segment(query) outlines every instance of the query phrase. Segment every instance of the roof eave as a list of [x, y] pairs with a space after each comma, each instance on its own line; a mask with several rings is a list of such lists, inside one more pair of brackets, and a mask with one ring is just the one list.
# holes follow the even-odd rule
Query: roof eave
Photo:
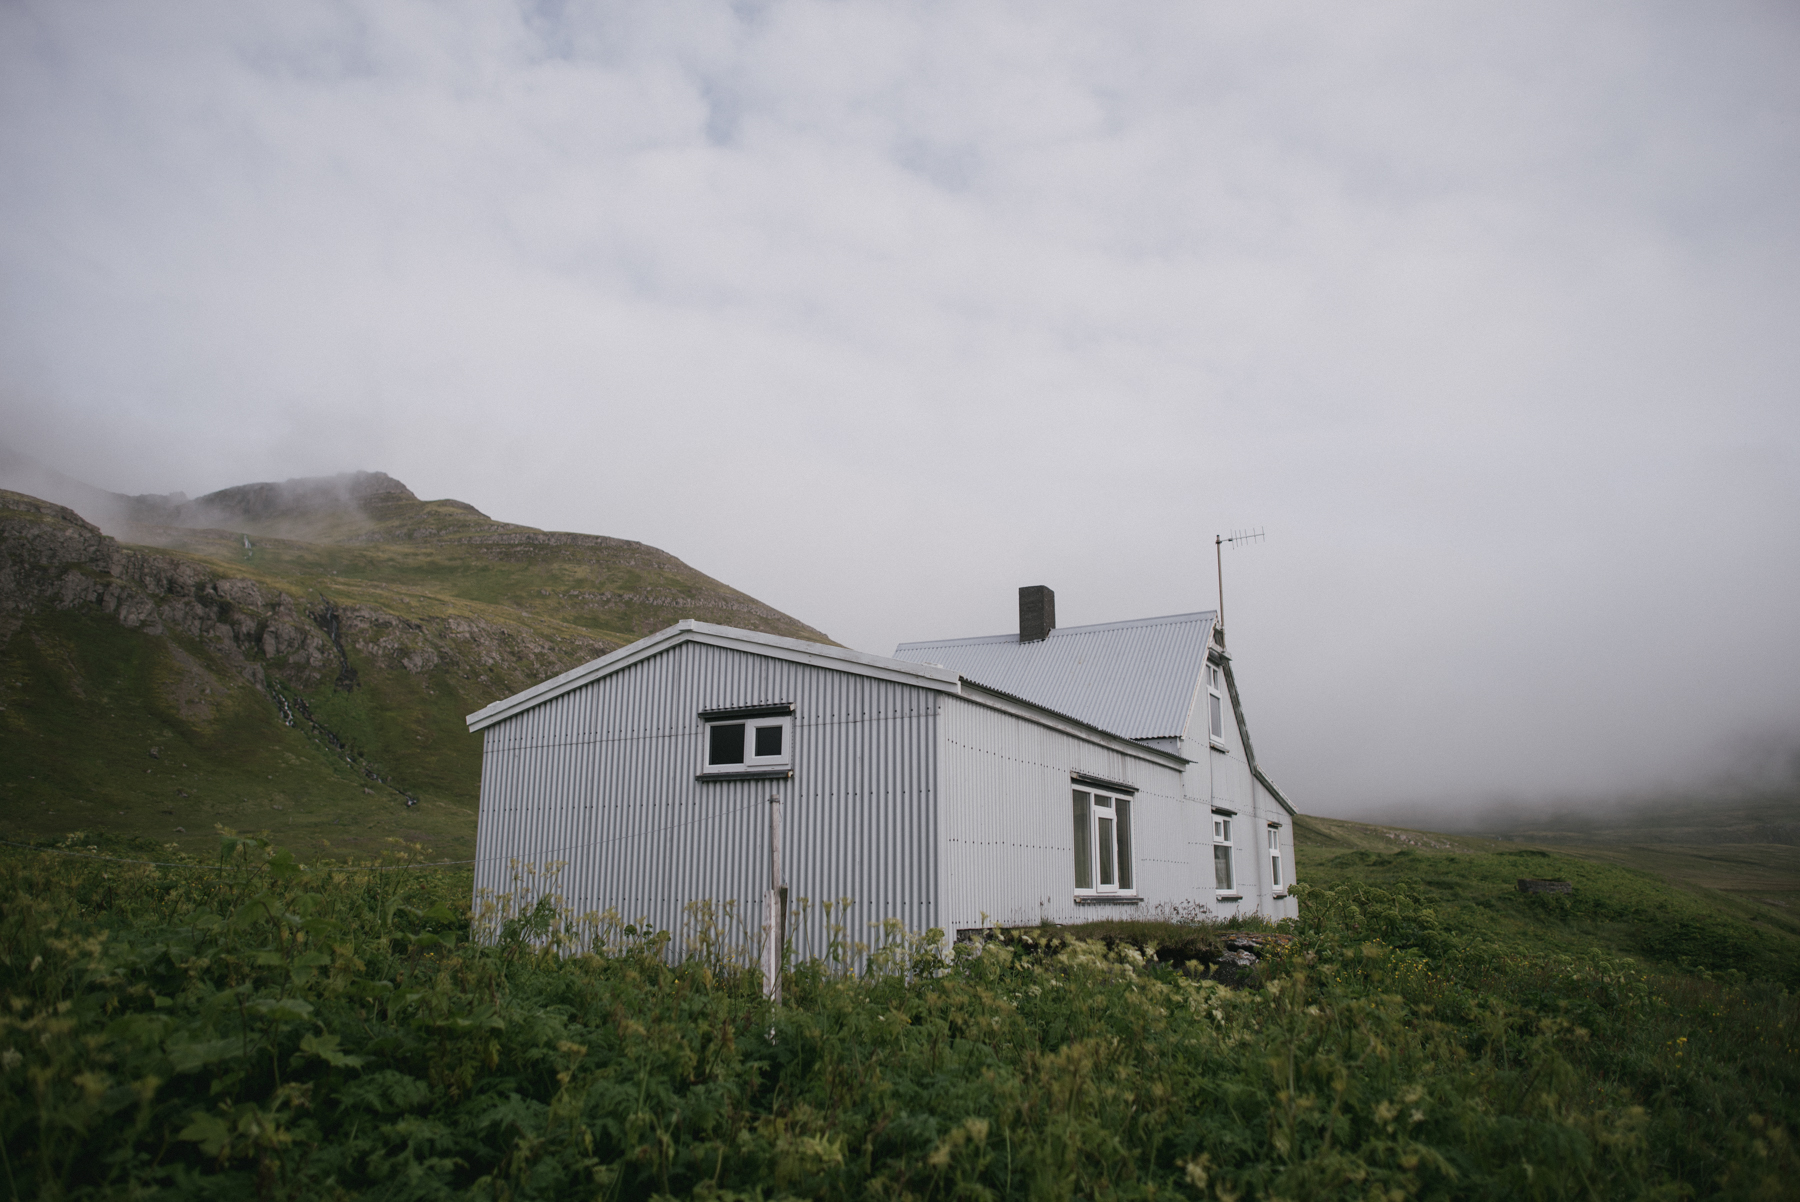
[[1255, 778], [1286, 811], [1291, 816], [1297, 817], [1298, 813], [1296, 809], [1260, 768], [1253, 766], [1252, 771]]

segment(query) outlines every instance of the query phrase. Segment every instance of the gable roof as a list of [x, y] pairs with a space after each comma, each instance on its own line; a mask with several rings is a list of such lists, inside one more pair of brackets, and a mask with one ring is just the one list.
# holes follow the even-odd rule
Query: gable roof
[[1049, 725], [1144, 759], [1178, 768], [1189, 762], [1172, 752], [1139, 744], [1084, 719], [967, 679], [953, 669], [933, 664], [885, 658], [845, 648], [688, 619], [468, 715], [465, 723], [473, 733], [686, 642], [698, 642], [795, 662], [928, 688]]
[[1132, 739], [1177, 738], [1186, 735], [1216, 616], [1214, 610], [1194, 613], [1052, 630], [1044, 640], [1021, 643], [1017, 634], [900, 644], [894, 653], [897, 660], [949, 668], [971, 681]]

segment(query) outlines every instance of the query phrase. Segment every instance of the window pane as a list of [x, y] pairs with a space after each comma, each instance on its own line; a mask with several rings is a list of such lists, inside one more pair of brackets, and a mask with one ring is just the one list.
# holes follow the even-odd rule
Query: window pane
[[1131, 847], [1131, 823], [1130, 818], [1131, 804], [1129, 799], [1122, 798], [1117, 801], [1117, 830], [1116, 834], [1119, 886], [1123, 890], [1134, 889]]
[[755, 727], [754, 754], [758, 757], [779, 756], [782, 752], [783, 728], [779, 725]]
[[1279, 855], [1271, 855], [1271, 877], [1272, 887], [1277, 888], [1282, 888], [1281, 869], [1281, 863]]
[[1093, 889], [1092, 855], [1090, 832], [1090, 794], [1076, 790], [1073, 795], [1073, 820], [1075, 888], [1080, 889]]
[[1221, 698], [1215, 694], [1209, 694], [1209, 703], [1211, 734], [1216, 738], [1223, 738], [1222, 710]]
[[1215, 870], [1216, 888], [1220, 890], [1229, 890], [1233, 888], [1232, 864], [1231, 847], [1219, 845], [1214, 848], [1215, 856]]
[[1099, 878], [1102, 889], [1116, 886], [1114, 855], [1114, 820], [1108, 817], [1097, 817], [1096, 828], [1100, 865]]
[[714, 765], [731, 765], [744, 763], [745, 725], [741, 723], [714, 724], [710, 729], [708, 763]]

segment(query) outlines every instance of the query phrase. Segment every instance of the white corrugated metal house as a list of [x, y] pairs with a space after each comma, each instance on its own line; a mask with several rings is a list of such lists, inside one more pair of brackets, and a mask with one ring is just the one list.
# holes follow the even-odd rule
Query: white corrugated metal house
[[894, 918], [915, 932], [1145, 914], [1159, 907], [1291, 915], [1292, 809], [1257, 767], [1213, 612], [1057, 630], [1049, 589], [1021, 589], [1021, 632], [984, 638], [903, 644], [891, 658], [706, 623], [686, 621], [469, 716], [469, 728], [484, 735], [475, 888], [503, 895], [526, 867], [561, 863], [556, 890], [575, 913], [608, 911], [679, 934], [690, 902], [709, 901], [754, 916], [768, 881], [768, 795], [779, 793], [796, 954], [823, 954], [828, 934], [820, 905], [831, 902], [848, 939], [868, 939], [868, 925]]

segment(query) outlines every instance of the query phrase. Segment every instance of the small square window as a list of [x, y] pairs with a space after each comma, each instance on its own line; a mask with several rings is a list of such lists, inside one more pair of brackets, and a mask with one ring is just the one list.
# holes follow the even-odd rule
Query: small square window
[[755, 773], [790, 768], [792, 760], [792, 711], [770, 713], [768, 709], [741, 711], [716, 711], [702, 714], [705, 731], [701, 774], [711, 776]]

